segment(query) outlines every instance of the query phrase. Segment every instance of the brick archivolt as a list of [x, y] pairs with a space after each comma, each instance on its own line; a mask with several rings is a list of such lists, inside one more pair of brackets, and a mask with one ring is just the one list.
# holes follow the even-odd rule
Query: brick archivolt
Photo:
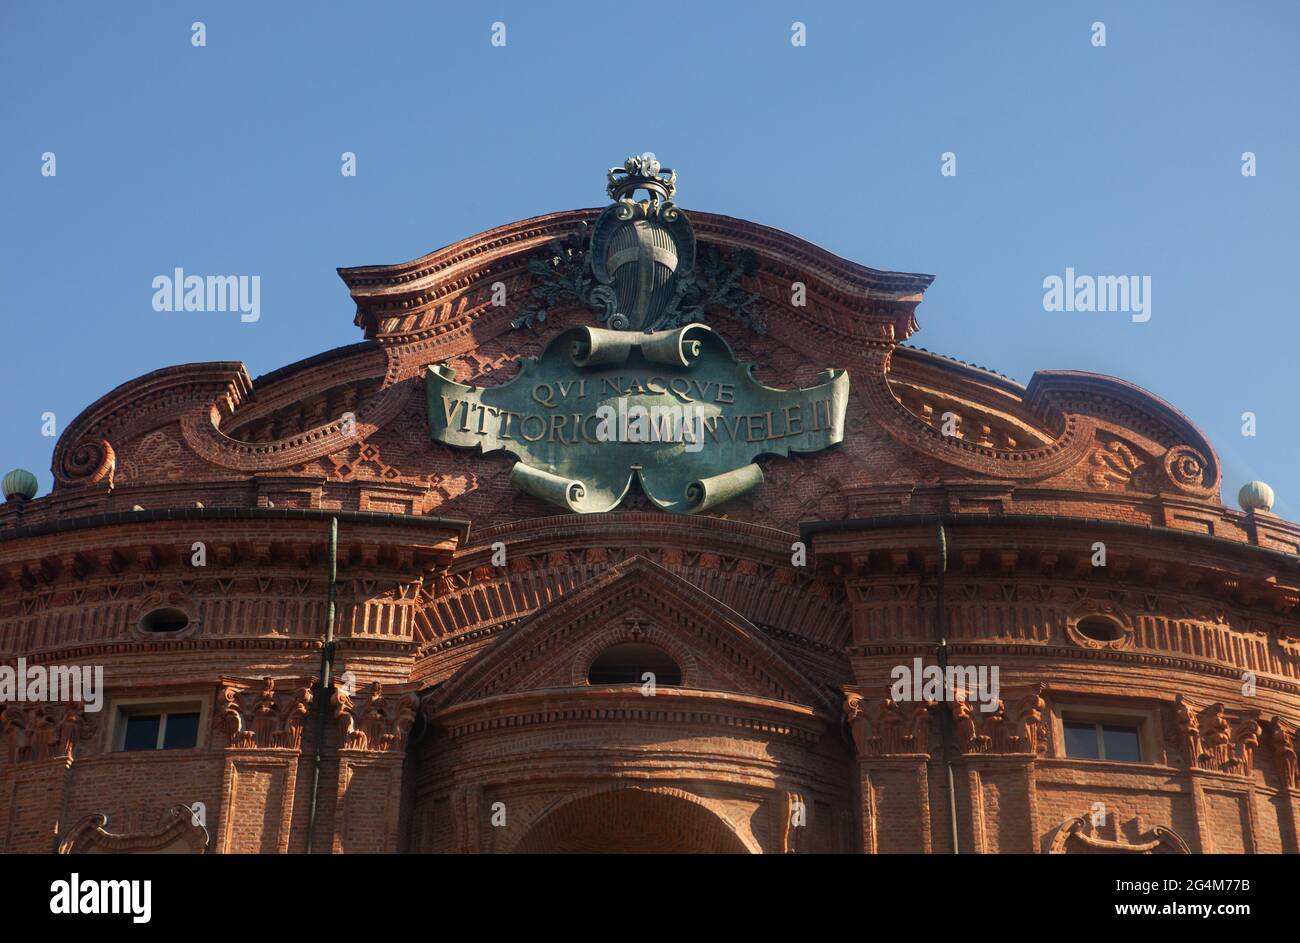
[[550, 807], [505, 840], [509, 845], [498, 850], [527, 853], [626, 851], [700, 853], [758, 853], [760, 849], [750, 830], [730, 819], [721, 803], [670, 787], [621, 786], [596, 788], [568, 797]]
[[[680, 783], [694, 797], [707, 790], [728, 789], [756, 808], [770, 805], [779, 788], [794, 788], [844, 807], [844, 747], [824, 735], [837, 723], [836, 704], [740, 615], [652, 561], [640, 556], [619, 563], [514, 627], [505, 638], [481, 651], [426, 700], [433, 735], [422, 752], [416, 823], [442, 795], [451, 794], [457, 810], [473, 795], [480, 797], [461, 819], [461, 847], [473, 851], [483, 831], [483, 803], [498, 797], [517, 812], [522, 796], [545, 788], [560, 797], [571, 797], [574, 781], [668, 786]], [[588, 685], [587, 672], [598, 652], [625, 641], [649, 643], [666, 652], [682, 669], [682, 686]]]

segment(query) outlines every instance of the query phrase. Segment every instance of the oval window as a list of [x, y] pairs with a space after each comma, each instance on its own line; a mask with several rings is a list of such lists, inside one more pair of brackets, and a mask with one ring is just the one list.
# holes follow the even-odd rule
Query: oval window
[[190, 621], [188, 615], [181, 610], [174, 608], [161, 608], [150, 611], [142, 618], [140, 626], [143, 631], [153, 633], [168, 633], [181, 631], [187, 627]]
[[644, 684], [646, 672], [652, 674], [656, 686], [680, 686], [682, 682], [682, 671], [671, 656], [656, 646], [634, 642], [627, 642], [614, 645], [604, 650], [593, 662], [589, 670], [588, 681], [590, 685]]
[[1123, 638], [1123, 632], [1119, 625], [1112, 620], [1101, 617], [1086, 617], [1076, 622], [1076, 628], [1080, 635], [1093, 641], [1100, 642], [1114, 642]]

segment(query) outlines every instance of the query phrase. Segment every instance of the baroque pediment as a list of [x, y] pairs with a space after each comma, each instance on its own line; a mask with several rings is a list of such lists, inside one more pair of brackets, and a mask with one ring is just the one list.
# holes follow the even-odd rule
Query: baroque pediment
[[792, 530], [798, 521], [908, 511], [914, 494], [928, 509], [1008, 511], [1068, 492], [1079, 503], [1063, 513], [1097, 516], [1096, 503], [1153, 497], [1179, 506], [1153, 510], [1153, 523], [1197, 529], [1216, 525], [1183, 512], [1219, 514], [1220, 463], [1210, 444], [1189, 419], [1161, 400], [1121, 380], [1073, 371], [1040, 371], [1025, 386], [986, 369], [902, 345], [918, 328], [915, 312], [933, 276], [863, 267], [768, 226], [677, 206], [675, 173], [634, 158], [609, 174], [610, 206], [548, 214], [491, 229], [407, 263], [340, 269], [366, 339], [251, 379], [240, 363], [193, 364], [156, 371], [107, 394], [67, 426], [53, 454], [56, 489], [79, 514], [101, 509], [115, 490], [124, 505], [187, 507], [198, 501], [472, 517], [478, 525], [541, 513], [547, 503], [578, 513], [644, 506], [689, 513], [715, 511]]
[[769, 642], [755, 625], [717, 599], [645, 557], [637, 555], [557, 599], [472, 661], [432, 701], [434, 710], [488, 698], [542, 690], [565, 689], [570, 691], [587, 687], [590, 665], [606, 648], [626, 642], [638, 642], [660, 648], [682, 669], [682, 688], [723, 692], [799, 704], [830, 714], [836, 709], [825, 694]]

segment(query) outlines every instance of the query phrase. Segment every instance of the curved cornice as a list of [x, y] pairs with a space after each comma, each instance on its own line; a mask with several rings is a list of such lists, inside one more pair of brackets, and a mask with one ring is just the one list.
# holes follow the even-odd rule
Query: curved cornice
[[[1063, 409], [1088, 410], [1101, 413], [1112, 412], [1118, 407], [1123, 424], [1173, 450], [1178, 447], [1195, 450], [1204, 461], [1199, 485], [1191, 485], [1174, 474], [1167, 476], [1181, 490], [1198, 497], [1209, 498], [1217, 495], [1222, 477], [1221, 463], [1210, 441], [1192, 421], [1169, 403], [1147, 390], [1119, 378], [1078, 371], [1039, 371], [1034, 374], [1026, 390], [1025, 401], [1032, 409], [1045, 411], [1057, 406]], [[1145, 422], [1156, 424], [1151, 430], [1136, 427]]]
[[117, 459], [113, 445], [170, 422], [178, 422], [187, 446], [218, 469], [251, 473], [313, 460], [364, 438], [393, 417], [404, 405], [411, 386], [386, 387], [358, 406], [350, 432], [341, 417], [321, 426], [272, 442], [245, 442], [221, 431], [233, 422], [242, 423], [303, 397], [305, 388], [287, 389], [288, 381], [306, 382], [306, 392], [337, 383], [342, 363], [356, 363], [348, 375], [384, 377], [387, 361], [373, 342], [362, 342], [333, 349], [275, 370], [253, 382], [241, 362], [195, 363], [163, 368], [122, 384], [87, 408], [66, 427], [55, 448], [51, 466], [57, 487], [104, 483], [111, 487]]
[[967, 376], [1019, 396], [1023, 396], [1025, 391], [1024, 385], [1010, 377], [995, 370], [968, 362], [921, 347], [899, 344], [894, 353], [895, 363], [911, 361]]
[[[597, 207], [559, 212], [510, 223], [464, 239], [407, 263], [338, 268], [338, 273], [359, 305], [358, 316], [375, 301], [398, 310], [421, 306], [432, 301], [445, 290], [480, 277], [502, 258], [527, 253], [544, 246], [550, 241], [582, 234], [601, 212]], [[904, 300], [920, 296], [935, 279], [932, 275], [878, 270], [849, 261], [811, 243], [777, 229], [723, 215], [686, 210], [700, 238], [719, 245], [757, 250], [769, 258], [796, 267], [834, 292], [864, 300]]]
[[134, 433], [193, 411], [208, 413], [214, 422], [233, 413], [241, 401], [251, 393], [252, 384], [243, 364], [238, 362], [210, 362], [162, 368], [120, 385], [81, 412], [65, 429], [57, 442], [52, 459], [52, 471], [57, 485], [73, 485], [112, 480], [115, 458], [110, 438], [128, 438]]
[[210, 523], [220, 521], [291, 522], [326, 522], [334, 518], [345, 524], [384, 525], [421, 530], [445, 531], [456, 535], [459, 543], [468, 540], [471, 524], [467, 520], [429, 515], [410, 515], [371, 511], [356, 511], [298, 508], [168, 508], [118, 512], [59, 519], [0, 532], [0, 544], [9, 544], [24, 539], [106, 527], [119, 527], [173, 521], [196, 521]]
[[788, 558], [793, 533], [761, 524], [725, 519], [680, 515], [668, 516], [659, 512], [618, 511], [583, 515], [563, 514], [521, 520], [503, 525], [476, 530], [474, 540], [463, 545], [461, 557], [468, 563], [478, 563], [491, 552], [491, 545], [502, 539], [517, 547], [535, 539], [547, 544], [566, 539], [587, 539], [596, 531], [611, 531], [610, 537], [633, 528], [640, 539], [666, 544], [678, 542], [687, 535], [701, 546], [717, 546], [731, 544], [776, 557]]
[[[1018, 404], [1021, 420], [1031, 419], [1049, 440], [1026, 448], [1000, 448], [965, 435], [948, 435], [904, 405], [891, 383], [891, 364], [899, 349], [868, 349], [859, 372], [859, 395], [868, 403], [870, 416], [897, 441], [932, 458], [991, 479], [1039, 481], [1077, 467], [1099, 447], [1098, 430], [1105, 423], [1141, 438], [1134, 440], [1162, 470], [1152, 487], [1216, 503], [1222, 476], [1221, 464], [1207, 437], [1188, 418], [1165, 401], [1135, 385], [1113, 377], [1077, 371], [1042, 371], [1035, 373]], [[980, 391], [990, 388], [1014, 402], [1017, 390], [1013, 381], [947, 358], [929, 358], [926, 363], [954, 380], [947, 392], [961, 398], [965, 387], [974, 403], [986, 406]], [[902, 353], [906, 360], [916, 359], [915, 350]]]
[[969, 527], [996, 532], [1002, 528], [1019, 534], [1034, 531], [1053, 536], [1062, 529], [1115, 533], [1135, 537], [1157, 537], [1207, 551], [1216, 557], [1225, 553], [1240, 554], [1244, 560], [1253, 560], [1279, 573], [1273, 581], [1278, 582], [1283, 567], [1300, 581], [1300, 556], [1264, 547], [1193, 531], [1098, 518], [1075, 518], [1043, 514], [992, 514], [980, 512], [960, 514], [907, 514], [827, 521], [808, 521], [800, 525], [800, 538], [809, 542], [821, 535], [910, 528], [923, 529], [931, 533], [936, 524], [943, 523], [945, 527]]

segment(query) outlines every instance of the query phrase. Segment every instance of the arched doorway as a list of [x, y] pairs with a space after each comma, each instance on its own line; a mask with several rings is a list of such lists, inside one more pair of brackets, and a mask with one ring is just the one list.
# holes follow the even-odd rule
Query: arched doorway
[[543, 816], [528, 832], [513, 850], [517, 853], [745, 853], [749, 850], [728, 824], [699, 802], [676, 792], [623, 788], [590, 795], [566, 802]]

